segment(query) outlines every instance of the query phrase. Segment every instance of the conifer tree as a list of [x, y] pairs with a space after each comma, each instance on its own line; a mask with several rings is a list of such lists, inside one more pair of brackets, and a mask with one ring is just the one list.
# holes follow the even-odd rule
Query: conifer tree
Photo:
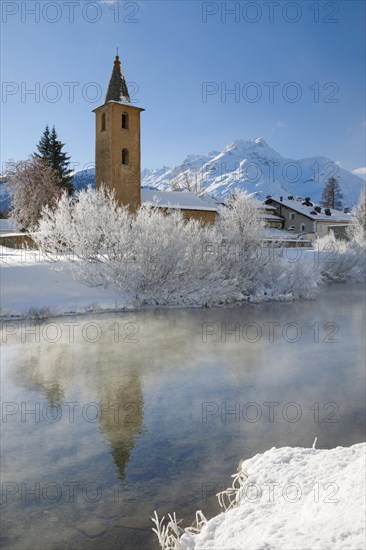
[[323, 207], [335, 209], [339, 210], [342, 209], [342, 202], [343, 196], [341, 192], [341, 189], [337, 180], [335, 177], [330, 177], [324, 188], [322, 195], [322, 201], [321, 203]]
[[37, 144], [37, 148], [40, 154], [35, 153], [35, 157], [42, 158], [49, 164], [51, 157], [50, 131], [48, 125], [47, 125], [38, 145]]
[[66, 153], [62, 151], [64, 145], [58, 138], [54, 125], [51, 132], [50, 131], [48, 125], [47, 125], [39, 143], [37, 147], [39, 154], [35, 154], [36, 157], [44, 159], [48, 165], [56, 171], [60, 177], [60, 188], [70, 194], [72, 193], [73, 189], [71, 171], [69, 168], [69, 161], [70, 157]]

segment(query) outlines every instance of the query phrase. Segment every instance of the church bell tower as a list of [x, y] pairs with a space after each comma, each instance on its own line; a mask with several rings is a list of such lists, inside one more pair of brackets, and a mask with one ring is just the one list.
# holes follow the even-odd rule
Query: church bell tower
[[97, 189], [103, 185], [107, 188], [114, 189], [119, 204], [128, 206], [131, 212], [135, 212], [141, 204], [141, 163], [140, 140], [140, 114], [144, 109], [132, 105], [127, 86], [121, 67], [119, 56], [117, 54], [104, 103], [95, 109], [96, 119], [96, 183]]

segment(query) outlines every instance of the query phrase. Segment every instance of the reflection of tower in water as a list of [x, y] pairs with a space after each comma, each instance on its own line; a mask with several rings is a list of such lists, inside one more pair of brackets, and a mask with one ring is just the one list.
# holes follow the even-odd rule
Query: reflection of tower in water
[[[69, 410], [65, 403], [78, 402], [79, 406], [75, 408], [75, 420], [85, 422], [81, 409], [91, 403], [98, 404], [99, 414], [98, 422], [100, 432], [109, 447], [109, 451], [117, 468], [120, 480], [124, 479], [126, 469], [134, 443], [134, 437], [142, 432], [143, 404], [143, 394], [139, 375], [140, 367], [133, 353], [125, 352], [123, 364], [121, 364], [120, 350], [102, 347], [93, 349], [84, 342], [78, 342], [79, 346], [61, 345], [57, 347], [40, 342], [33, 344], [26, 349], [13, 371], [13, 377], [19, 385], [37, 393], [37, 402], [41, 393], [50, 408], [55, 410], [54, 417], [58, 417], [56, 409], [60, 407], [60, 417], [67, 419]], [[71, 398], [72, 389], [76, 381], [80, 391], [76, 398]], [[90, 407], [90, 411], [95, 411], [95, 407]], [[52, 416], [52, 411], [47, 412]]]
[[111, 370], [107, 368], [103, 374], [103, 365], [100, 365], [100, 385], [98, 389], [100, 401], [101, 415], [99, 423], [101, 432], [108, 442], [113, 459], [118, 469], [118, 475], [122, 482], [125, 477], [125, 472], [134, 443], [135, 436], [142, 433], [143, 405], [143, 394], [137, 364], [136, 368], [129, 362], [128, 367]]

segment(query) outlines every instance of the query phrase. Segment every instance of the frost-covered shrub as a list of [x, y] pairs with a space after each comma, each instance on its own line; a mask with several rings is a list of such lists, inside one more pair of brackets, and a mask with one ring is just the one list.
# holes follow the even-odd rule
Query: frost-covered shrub
[[309, 299], [315, 297], [321, 278], [320, 272], [316, 265], [305, 260], [301, 248], [299, 254], [292, 257], [286, 253], [286, 249], [273, 249], [269, 249], [265, 255], [266, 260], [265, 264], [261, 269], [256, 280], [257, 284], [256, 294], [258, 298], [265, 297], [272, 300], [295, 299]]
[[356, 206], [352, 211], [351, 216], [351, 222], [347, 229], [347, 233], [350, 240], [354, 240], [360, 245], [366, 247], [366, 192], [365, 188], [361, 194], [359, 202]]
[[38, 245], [50, 259], [65, 259], [69, 261], [76, 277], [91, 285], [113, 286], [117, 291], [128, 295], [141, 304], [172, 305], [185, 304], [210, 305], [231, 299], [238, 283], [226, 280], [223, 274], [225, 269], [217, 253], [219, 249], [217, 230], [213, 227], [203, 226], [197, 221], [185, 221], [180, 211], [166, 216], [151, 205], [143, 205], [135, 215], [131, 215], [126, 208], [118, 206], [113, 193], [103, 190], [95, 191], [89, 189], [80, 192], [75, 200], [63, 195], [55, 211], [45, 208], [37, 231], [33, 236]]
[[66, 259], [75, 277], [92, 286], [100, 285], [112, 287], [115, 291], [130, 298], [135, 304], [209, 306], [255, 297], [259, 299], [270, 296], [275, 299], [309, 297], [314, 285], [314, 278], [310, 268], [292, 265], [278, 255], [269, 259], [265, 250], [261, 248], [260, 233], [262, 225], [258, 218], [258, 206], [244, 193], [237, 195], [230, 208], [223, 211], [218, 223], [212, 226], [185, 219], [180, 211], [165, 215], [153, 205], [144, 205], [132, 216], [125, 207], [118, 206], [113, 193], [103, 189], [95, 191], [90, 188], [79, 192], [74, 199], [64, 194], [55, 209], [45, 207], [37, 231], [33, 236], [39, 247], [51, 260]]
[[359, 234], [355, 234], [355, 238], [349, 241], [337, 240], [332, 231], [328, 235], [316, 241], [315, 246], [319, 268], [324, 278], [332, 282], [363, 282], [365, 279], [366, 257], [366, 247]]
[[289, 262], [286, 260], [282, 259], [282, 262], [286, 262], [288, 264], [284, 269], [280, 280], [283, 286], [282, 289], [283, 294], [290, 296], [294, 299], [303, 299], [314, 298], [317, 292], [318, 285], [320, 282], [321, 277], [316, 267], [311, 264], [304, 261]]
[[35, 320], [43, 320], [48, 318], [54, 313], [49, 306], [43, 306], [41, 307], [31, 307], [26, 315], [29, 318]]
[[57, 257], [67, 255], [71, 261], [75, 259], [83, 259], [91, 261], [105, 256], [110, 260], [125, 244], [125, 238], [128, 234], [129, 224], [129, 215], [127, 209], [118, 206], [113, 193], [106, 191], [94, 192], [90, 187], [86, 190], [81, 190], [74, 199], [64, 194], [59, 201], [56, 209], [44, 208], [37, 232], [32, 235], [40, 247], [44, 252]]
[[232, 241], [240, 243], [244, 250], [260, 243], [260, 233], [263, 228], [263, 222], [258, 215], [261, 206], [258, 200], [252, 198], [246, 193], [241, 191], [237, 191], [228, 202], [227, 207], [221, 211], [218, 225], [223, 235]]
[[216, 254], [206, 253], [205, 242], [217, 249], [217, 233], [214, 227], [203, 226], [197, 221], [185, 221], [181, 212], [175, 212], [166, 216], [151, 205], [143, 205], [131, 219], [130, 232], [130, 256], [128, 261], [119, 266], [115, 282], [118, 289], [131, 295], [137, 300], [144, 303], [177, 305], [181, 304], [202, 305], [210, 305], [230, 299], [230, 292], [236, 285], [223, 285], [222, 272]]
[[242, 191], [236, 191], [225, 208], [220, 211], [220, 216], [217, 225], [221, 250], [221, 258], [227, 278], [232, 278], [238, 280], [238, 289], [245, 295], [254, 293], [258, 283], [258, 277], [266, 263], [266, 259], [262, 249], [261, 232], [263, 228], [263, 223], [258, 214], [260, 203]]

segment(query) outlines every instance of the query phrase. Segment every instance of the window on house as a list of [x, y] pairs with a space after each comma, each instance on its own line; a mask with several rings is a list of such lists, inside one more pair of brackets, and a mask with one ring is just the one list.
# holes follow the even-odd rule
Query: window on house
[[127, 113], [122, 113], [122, 129], [128, 129], [129, 127], [129, 118]]
[[290, 220], [295, 220], [296, 215], [294, 214], [296, 213], [290, 213]]
[[106, 113], [104, 113], [102, 114], [101, 123], [101, 131], [105, 131], [106, 129]]
[[129, 163], [129, 153], [128, 149], [125, 149], [125, 147], [122, 151], [122, 165], [128, 165]]
[[305, 224], [301, 224], [300, 226], [300, 230], [304, 232], [306, 229], [306, 228]]

